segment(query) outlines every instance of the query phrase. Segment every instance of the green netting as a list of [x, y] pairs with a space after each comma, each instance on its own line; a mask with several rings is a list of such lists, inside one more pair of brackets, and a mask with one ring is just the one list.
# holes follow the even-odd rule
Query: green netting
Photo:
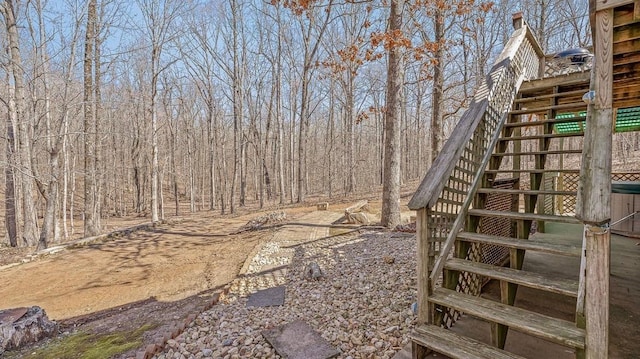
[[556, 133], [568, 133], [583, 132], [586, 126], [586, 123], [584, 119], [586, 116], [586, 111], [581, 111], [576, 113], [562, 113], [556, 115], [556, 120], [564, 120], [575, 119], [575, 121], [561, 122], [554, 125]]
[[615, 128], [615, 132], [621, 132], [636, 131], [640, 130], [640, 107], [633, 107], [631, 108], [618, 109], [616, 119]]
[[[629, 108], [623, 108], [617, 110], [615, 127], [614, 131], [617, 132], [640, 131], [640, 107], [633, 107]], [[561, 122], [554, 125], [556, 133], [570, 133], [583, 132], [586, 126], [584, 118], [586, 114], [585, 110], [580, 112], [570, 113], [561, 113], [556, 116], [556, 120], [564, 120], [575, 119], [576, 121]]]

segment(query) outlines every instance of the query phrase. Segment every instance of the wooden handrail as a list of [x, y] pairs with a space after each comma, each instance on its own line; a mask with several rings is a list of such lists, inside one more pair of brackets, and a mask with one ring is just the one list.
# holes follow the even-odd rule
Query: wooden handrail
[[463, 151], [466, 143], [468, 143], [475, 129], [485, 113], [488, 103], [486, 99], [479, 102], [473, 102], [455, 127], [452, 135], [445, 143], [441, 151], [432, 164], [422, 182], [414, 194], [408, 205], [409, 209], [416, 210], [427, 207], [433, 207], [453, 170]]
[[[422, 182], [414, 194], [408, 205], [410, 209], [415, 210], [434, 207], [447, 181], [461, 157], [465, 148], [481, 122], [489, 105], [488, 101], [495, 90], [500, 84], [496, 82], [495, 74], [500, 74], [502, 70], [512, 65], [512, 60], [520, 47], [526, 40], [535, 39], [528, 26], [524, 25], [515, 31], [484, 82], [479, 89], [470, 107], [465, 112], [456, 126], [451, 137], [446, 142], [441, 151], [429, 169]], [[544, 55], [536, 41], [529, 41], [539, 59]], [[537, 77], [537, 70], [526, 73], [527, 69], [518, 69], [525, 73], [525, 77]]]

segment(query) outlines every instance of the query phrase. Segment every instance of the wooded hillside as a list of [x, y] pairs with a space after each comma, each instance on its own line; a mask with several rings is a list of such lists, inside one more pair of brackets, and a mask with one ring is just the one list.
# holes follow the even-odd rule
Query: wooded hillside
[[[71, 221], [84, 222], [84, 236], [101, 232], [101, 218], [145, 214], [155, 221], [181, 213], [187, 203], [190, 211], [215, 210], [228, 213], [251, 202], [260, 205], [302, 202], [307, 194], [333, 196], [368, 192], [384, 183], [386, 119], [388, 52], [396, 52], [401, 90], [394, 94], [398, 99], [395, 146], [402, 182], [421, 178], [468, 103], [477, 84], [512, 32], [511, 14], [520, 10], [537, 34], [546, 53], [590, 44], [586, 1], [536, 0], [486, 2], [419, 0], [394, 1], [305, 0], [213, 0], [193, 1], [171, 0], [4, 0], [1, 5], [0, 51], [0, 114], [4, 127], [1, 165], [5, 174], [2, 187], [7, 244], [44, 246], [71, 236]], [[400, 29], [389, 28], [390, 2], [399, 7]]]

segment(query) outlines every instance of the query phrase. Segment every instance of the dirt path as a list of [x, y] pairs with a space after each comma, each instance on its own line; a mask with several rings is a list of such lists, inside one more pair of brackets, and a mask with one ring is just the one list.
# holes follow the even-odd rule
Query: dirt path
[[176, 301], [225, 284], [234, 279], [247, 256], [258, 243], [269, 239], [270, 231], [255, 232], [233, 235], [227, 235], [258, 214], [234, 218], [216, 218], [204, 215], [174, 224], [165, 224], [148, 231], [138, 231], [125, 238], [99, 243], [76, 249], [72, 249], [35, 261], [0, 271], [0, 308], [36, 305], [43, 307], [51, 318], [57, 320], [66, 319], [148, 299], [152, 297], [159, 301]]

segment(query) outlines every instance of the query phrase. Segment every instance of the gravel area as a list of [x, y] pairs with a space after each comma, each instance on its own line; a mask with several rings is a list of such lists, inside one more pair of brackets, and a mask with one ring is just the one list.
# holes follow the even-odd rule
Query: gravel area
[[[294, 255], [284, 280], [287, 290], [284, 307], [246, 308], [246, 292], [233, 290], [210, 310], [204, 312], [179, 336], [169, 341], [162, 352], [154, 357], [160, 359], [181, 358], [280, 358], [263, 337], [260, 331], [298, 320], [304, 320], [342, 353], [337, 358], [390, 358], [409, 342], [408, 335], [416, 319], [410, 308], [416, 297], [415, 258], [415, 236], [406, 234], [382, 232], [367, 232], [360, 234], [324, 238], [296, 246]], [[311, 262], [316, 262], [323, 270], [323, 277], [318, 281], [304, 279], [305, 266]], [[255, 280], [262, 280], [256, 275]]]

